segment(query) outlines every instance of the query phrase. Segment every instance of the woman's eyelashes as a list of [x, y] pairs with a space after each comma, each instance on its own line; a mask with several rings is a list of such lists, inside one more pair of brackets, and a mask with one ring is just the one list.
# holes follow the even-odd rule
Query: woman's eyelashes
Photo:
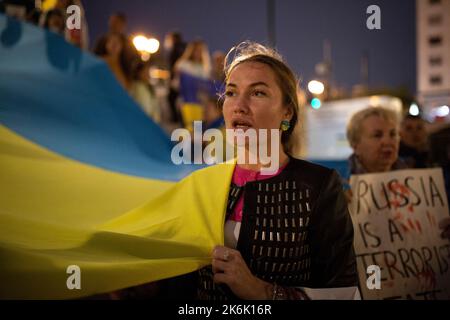
[[247, 98], [253, 97], [260, 98], [264, 98], [269, 96], [269, 94], [267, 90], [256, 88], [252, 88], [248, 90], [240, 91], [240, 92], [234, 88], [232, 89], [225, 90], [224, 94], [225, 98], [233, 98], [238, 96], [239, 95], [244, 94]]
[[226, 91], [225, 92], [225, 96], [228, 97], [232, 97], [236, 95], [234, 91], [228, 90]]
[[254, 96], [259, 97], [263, 97], [267, 96], [267, 93], [265, 91], [261, 90], [254, 90], [253, 93]]
[[[264, 90], [253, 90], [250, 92], [250, 96], [261, 97], [267, 97], [268, 95], [268, 93]], [[232, 90], [228, 90], [224, 92], [226, 98], [227, 97], [233, 97], [237, 96], [237, 92]]]

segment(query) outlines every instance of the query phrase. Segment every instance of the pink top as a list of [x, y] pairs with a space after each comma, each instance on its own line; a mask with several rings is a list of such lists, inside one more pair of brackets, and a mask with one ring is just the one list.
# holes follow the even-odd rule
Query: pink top
[[[273, 174], [268, 174], [262, 175], [260, 171], [256, 171], [245, 169], [236, 164], [235, 169], [233, 174], [232, 182], [238, 186], [244, 186], [248, 182], [265, 180], [271, 178], [280, 174], [287, 165], [287, 163], [282, 166]], [[244, 199], [244, 193], [243, 191], [235, 207], [233, 212], [228, 219], [238, 222], [242, 222], [242, 215]]]

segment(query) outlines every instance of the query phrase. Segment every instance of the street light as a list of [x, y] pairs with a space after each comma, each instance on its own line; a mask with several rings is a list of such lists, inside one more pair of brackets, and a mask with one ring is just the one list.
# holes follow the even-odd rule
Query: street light
[[316, 98], [313, 98], [311, 101], [311, 107], [316, 110], [320, 108], [322, 104], [320, 99]]
[[145, 51], [147, 43], [147, 39], [146, 37], [142, 35], [138, 35], [133, 38], [133, 43], [135, 47], [138, 51]]
[[151, 54], [153, 54], [157, 52], [159, 48], [159, 44], [160, 45], [158, 40], [154, 38], [148, 38], [143, 35], [138, 35], [134, 37], [132, 42], [136, 49], [140, 52], [142, 60], [145, 61], [149, 60]]
[[313, 94], [317, 95], [321, 95], [324, 91], [325, 88], [323, 83], [319, 81], [315, 80], [313, 80], [308, 83], [308, 90]]
[[413, 116], [418, 116], [420, 112], [419, 109], [418, 105], [416, 103], [412, 103], [410, 106], [409, 110], [409, 114]]
[[438, 107], [436, 111], [436, 115], [439, 117], [447, 117], [450, 113], [450, 109], [447, 105], [443, 105], [445, 106]]
[[160, 44], [158, 40], [154, 38], [149, 38], [147, 42], [147, 49], [150, 54], [153, 54], [157, 52], [159, 48]]

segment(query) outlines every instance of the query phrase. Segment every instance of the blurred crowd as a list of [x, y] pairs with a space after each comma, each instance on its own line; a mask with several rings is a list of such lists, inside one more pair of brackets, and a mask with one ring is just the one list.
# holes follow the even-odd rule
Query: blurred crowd
[[[224, 121], [219, 106], [219, 97], [224, 88], [224, 70], [225, 53], [220, 51], [210, 54], [207, 44], [201, 40], [185, 41], [181, 32], [167, 32], [161, 51], [145, 59], [133, 43], [133, 38], [127, 34], [127, 17], [124, 13], [116, 12], [109, 17], [106, 33], [94, 41], [92, 52], [105, 61], [118, 82], [152, 120], [162, 126], [169, 133], [176, 128], [184, 127], [192, 131], [192, 121], [204, 121], [203, 129], [216, 128], [223, 129]], [[423, 168], [437, 166], [443, 167], [447, 183], [449, 183], [450, 149], [450, 128], [446, 125], [432, 126], [419, 116], [413, 116], [406, 113], [403, 119], [394, 119], [391, 114], [368, 112], [368, 117], [364, 112], [360, 119], [354, 117], [349, 124], [350, 132], [357, 132], [356, 136], [348, 136], [349, 142], [356, 152], [349, 158], [350, 172], [355, 173], [391, 170], [397, 168]], [[34, 0], [2, 0], [0, 4], [0, 11], [29, 22], [59, 34], [69, 42], [83, 50], [89, 50], [88, 28], [81, 0], [55, 0], [54, 5], [46, 10], [38, 9]], [[68, 17], [67, 8], [76, 4], [81, 10], [81, 29], [67, 29], [66, 22]], [[376, 115], [388, 121], [395, 132], [391, 134], [391, 141], [384, 140], [376, 120]], [[390, 159], [384, 169], [373, 169], [373, 163], [377, 164]], [[368, 139], [360, 141], [369, 130], [374, 130], [372, 140]]]
[[[56, 0], [54, 6], [48, 10], [41, 9], [42, 5], [40, 3], [43, 1], [27, 0], [4, 0], [0, 2], [0, 12], [3, 12], [10, 16], [29, 22], [59, 34], [72, 44], [86, 50], [88, 49], [89, 43], [87, 24], [82, 4], [80, 0]], [[66, 20], [69, 15], [66, 9], [73, 5], [79, 6], [81, 12], [80, 16], [81, 24], [79, 29], [70, 29], [66, 27]]]
[[[221, 113], [217, 108], [219, 93], [223, 86], [224, 75], [223, 70], [224, 53], [219, 51], [214, 52], [211, 57], [207, 44], [203, 41], [198, 39], [188, 42], [184, 40], [181, 32], [170, 32], [166, 34], [162, 50], [148, 57], [144, 58], [133, 43], [133, 37], [127, 33], [127, 17], [124, 13], [116, 12], [111, 15], [108, 20], [107, 33], [94, 40], [91, 52], [104, 60], [119, 83], [150, 118], [161, 126], [169, 133], [176, 128], [184, 127], [192, 130], [192, 121], [203, 121], [205, 128], [222, 128], [224, 123]], [[46, 10], [37, 8], [34, 0], [5, 0], [0, 2], [0, 11], [39, 26], [62, 36], [67, 41], [83, 50], [89, 51], [88, 25], [86, 21], [82, 4], [79, 0], [56, 0], [54, 6]], [[66, 21], [69, 16], [67, 8], [76, 4], [81, 10], [81, 29], [69, 29], [66, 25]]]
[[[118, 82], [152, 120], [162, 126], [169, 133], [176, 128], [184, 127], [192, 131], [192, 121], [203, 121], [203, 129], [216, 128], [223, 129], [224, 121], [219, 107], [219, 97], [222, 92], [225, 78], [224, 70], [225, 53], [220, 51], [210, 54], [207, 44], [201, 40], [185, 41], [181, 32], [167, 32], [163, 45], [159, 52], [145, 59], [133, 43], [133, 39], [127, 32], [127, 17], [124, 13], [116, 12], [109, 17], [106, 33], [94, 41], [92, 52], [105, 61]], [[445, 167], [446, 180], [449, 181], [450, 149], [450, 134], [448, 126], [434, 127], [419, 116], [405, 115], [391, 140], [391, 145], [379, 137], [379, 146], [367, 139], [367, 145], [363, 152], [358, 152], [358, 147], [350, 160], [350, 166], [352, 173], [360, 172], [362, 167], [364, 172], [370, 172], [371, 162], [376, 162], [384, 157], [395, 159], [388, 168], [423, 168], [437, 166]], [[69, 42], [83, 50], [89, 50], [88, 28], [82, 4], [79, 0], [56, 0], [51, 9], [41, 10], [36, 7], [36, 1], [24, 0], [0, 0], [0, 11], [27, 21], [61, 35]], [[70, 30], [66, 27], [67, 8], [76, 4], [81, 10], [81, 28]], [[362, 130], [360, 122], [374, 130], [377, 122], [372, 120], [374, 115], [370, 113], [371, 117], [358, 119], [354, 118], [349, 125], [358, 129], [358, 140], [368, 129]], [[355, 138], [349, 136], [350, 145], [355, 146]], [[391, 116], [390, 124], [397, 123]], [[384, 113], [381, 118], [388, 118]]]

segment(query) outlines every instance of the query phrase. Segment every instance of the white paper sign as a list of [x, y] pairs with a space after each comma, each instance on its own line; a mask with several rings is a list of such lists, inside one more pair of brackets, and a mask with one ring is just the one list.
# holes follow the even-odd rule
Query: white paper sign
[[[364, 299], [450, 299], [450, 242], [440, 238], [441, 231], [438, 227], [439, 221], [449, 216], [446, 193], [441, 169], [408, 169], [376, 174], [353, 175], [350, 180], [353, 195], [350, 208], [355, 234], [355, 248], [362, 295]], [[369, 285], [368, 277], [374, 276], [366, 271], [370, 265], [380, 266], [380, 277], [381, 285], [379, 290]]]

